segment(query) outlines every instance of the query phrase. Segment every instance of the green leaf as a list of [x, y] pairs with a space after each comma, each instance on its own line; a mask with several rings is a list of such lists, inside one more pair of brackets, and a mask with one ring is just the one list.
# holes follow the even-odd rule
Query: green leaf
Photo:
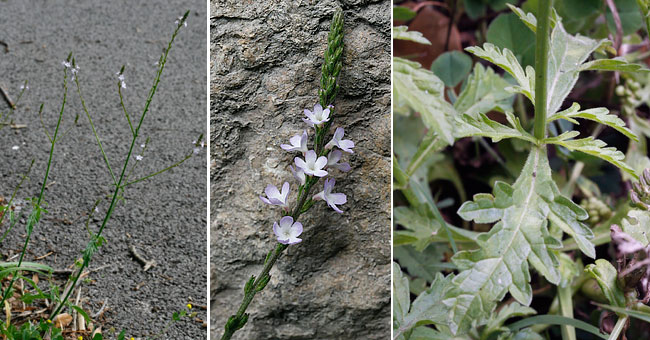
[[[634, 33], [642, 27], [643, 21], [641, 12], [635, 0], [614, 0], [615, 5], [621, 21], [621, 24], [624, 36]], [[616, 36], [617, 32], [614, 18], [608, 5], [606, 7], [606, 15], [607, 25], [612, 35]]]
[[427, 45], [431, 45], [431, 42], [423, 36], [421, 32], [415, 31], [408, 31], [408, 26], [394, 26], [392, 30], [393, 32], [393, 39], [404, 40], [410, 41], [418, 43]]
[[502, 218], [504, 210], [513, 204], [512, 197], [514, 191], [511, 186], [501, 181], [496, 181], [494, 187], [494, 195], [481, 193], [473, 196], [473, 201], [467, 201], [459, 208], [458, 212], [459, 216], [468, 221], [472, 220], [478, 223], [494, 223]]
[[489, 335], [496, 332], [501, 332], [508, 331], [510, 330], [502, 325], [509, 319], [515, 317], [520, 317], [532, 315], [536, 314], [536, 311], [532, 308], [525, 306], [523, 306], [517, 302], [513, 302], [503, 307], [496, 315], [496, 316], [489, 320], [484, 329], [482, 333], [482, 338], [489, 339]]
[[525, 24], [513, 13], [501, 14], [490, 23], [487, 32], [487, 42], [493, 44], [502, 48], [506, 48], [514, 53], [521, 65], [525, 66], [529, 65], [533, 65], [534, 61], [535, 35], [531, 30], [527, 29]]
[[581, 111], [579, 103], [574, 103], [569, 109], [556, 113], [546, 121], [550, 122], [557, 119], [565, 119], [575, 124], [580, 124], [574, 118], [581, 118], [597, 122], [611, 127], [620, 132], [629, 138], [638, 141], [638, 137], [631, 131], [625, 127], [625, 122], [617, 116], [609, 113], [608, 109], [603, 107], [584, 110]]
[[650, 312], [643, 310], [637, 310], [640, 308], [646, 308], [648, 307], [640, 303], [633, 307], [637, 308], [636, 309], [607, 305], [603, 304], [595, 303], [599, 307], [613, 311], [619, 314], [623, 314], [646, 322], [650, 323]]
[[[559, 262], [555, 250], [561, 247], [561, 242], [550, 234], [548, 228], [548, 220], [551, 215], [560, 216], [566, 224], [582, 229], [578, 219], [587, 218], [586, 213], [581, 208], [562, 196], [552, 178], [545, 147], [536, 147], [532, 149], [520, 176], [512, 187], [511, 200], [507, 194], [511, 189], [501, 184], [495, 191], [493, 204], [488, 196], [480, 196], [486, 209], [478, 209], [478, 202], [467, 203], [461, 207], [460, 215], [474, 220], [493, 221], [501, 215], [500, 220], [486, 233], [480, 234], [477, 239], [479, 249], [470, 251], [460, 251], [451, 259], [461, 271], [453, 281], [457, 288], [450, 291], [443, 301], [449, 309], [448, 327], [455, 333], [465, 332], [475, 323], [480, 324], [489, 320], [496, 302], [501, 300], [508, 292], [522, 305], [529, 305], [532, 299], [532, 290], [530, 283], [529, 263], [551, 283], [556, 284], [560, 282]], [[501, 211], [491, 209], [498, 204]], [[510, 201], [510, 206], [504, 206]]]
[[454, 106], [457, 112], [476, 117], [478, 113], [487, 113], [493, 110], [497, 110], [503, 112], [512, 110], [512, 93], [506, 90], [511, 85], [489, 67], [485, 67], [479, 63], [476, 63], [473, 71], [467, 80], [465, 85], [454, 104]]
[[410, 176], [414, 174], [420, 167], [422, 165], [426, 163], [426, 160], [430, 159], [433, 154], [440, 151], [448, 144], [441, 138], [431, 129], [424, 137], [419, 145], [417, 150], [413, 156], [406, 170], [406, 174]]
[[650, 243], [650, 216], [648, 212], [640, 210], [634, 209], [629, 211], [627, 216], [621, 222], [621, 227], [623, 231], [639, 242], [646, 248]]
[[444, 260], [444, 251], [450, 249], [444, 245], [436, 244], [432, 244], [422, 251], [418, 251], [413, 247], [409, 245], [405, 246], [398, 246], [394, 247], [394, 259], [398, 261], [403, 269], [409, 273], [412, 277], [421, 278], [428, 282], [432, 282], [437, 274], [443, 269], [439, 264]]
[[615, 71], [633, 73], [646, 73], [650, 72], [647, 68], [645, 68], [640, 64], [631, 63], [621, 57], [610, 59], [598, 59], [582, 64], [580, 68], [581, 71], [592, 70], [611, 71]]
[[393, 311], [394, 327], [400, 327], [410, 308], [410, 298], [408, 278], [403, 274], [399, 265], [393, 262]]
[[451, 281], [453, 278], [453, 274], [445, 277], [441, 274], [437, 274], [429, 289], [419, 295], [413, 302], [407, 314], [403, 316], [402, 320], [394, 318], [394, 337], [398, 337], [401, 334], [415, 327], [430, 324], [443, 324], [447, 316], [445, 309], [440, 307], [442, 307], [441, 301], [446, 292], [452, 287]]
[[506, 112], [506, 117], [511, 126], [507, 126], [492, 120], [482, 113], [478, 114], [478, 119], [465, 114], [457, 118], [456, 137], [459, 138], [473, 136], [477, 136], [490, 137], [494, 143], [503, 139], [512, 138], [517, 138], [535, 143], [536, 139], [526, 131], [521, 125], [520, 120], [510, 112]]
[[520, 93], [526, 96], [532, 102], [534, 102], [534, 69], [531, 67], [527, 67], [525, 72], [515, 56], [509, 49], [505, 48], [502, 50], [498, 47], [489, 43], [485, 43], [482, 48], [477, 46], [468, 47], [465, 50], [472, 53], [478, 57], [491, 62], [500, 67], [512, 76], [513, 76], [519, 85], [505, 88], [505, 90], [515, 93]]
[[558, 257], [560, 261], [560, 268], [561, 280], [558, 286], [563, 287], [568, 287], [572, 284], [574, 279], [579, 276], [583, 272], [584, 268], [580, 259], [573, 259], [567, 254], [563, 252], [558, 252]]
[[409, 8], [401, 6], [394, 6], [393, 9], [393, 20], [402, 21], [408, 21], [414, 18], [417, 14], [418, 13], [414, 11]]
[[611, 304], [620, 307], [625, 307], [625, 296], [623, 291], [619, 286], [617, 280], [617, 272], [613, 265], [609, 261], [602, 259], [597, 259], [595, 264], [590, 264], [586, 266], [585, 270], [591, 277], [595, 278], [604, 295]]
[[421, 251], [425, 249], [431, 241], [432, 236], [437, 234], [442, 226], [432, 217], [427, 214], [428, 210], [425, 206], [415, 207], [406, 207], [402, 206], [393, 208], [394, 219], [395, 223], [400, 225], [412, 231], [417, 240], [414, 245], [417, 251]]
[[453, 130], [451, 122], [456, 113], [453, 107], [444, 98], [444, 84], [431, 72], [422, 68], [418, 63], [395, 57], [394, 59], [393, 72], [393, 91], [395, 100], [398, 104], [402, 102], [421, 114], [424, 123], [428, 128], [432, 129], [444, 140], [449, 144], [454, 143]]
[[465, 11], [471, 19], [476, 19], [486, 14], [487, 6], [485, 2], [481, 0], [463, 0]]
[[92, 321], [89, 315], [80, 307], [75, 305], [71, 305], [71, 307], [77, 311], [83, 317], [87, 323]]
[[438, 56], [431, 66], [431, 71], [443, 81], [447, 87], [455, 87], [468, 75], [472, 67], [472, 60], [468, 55], [460, 51], [449, 51]]
[[568, 139], [576, 136], [579, 132], [573, 131], [572, 132], [563, 134], [559, 136], [548, 138], [543, 140], [544, 143], [561, 145], [570, 150], [575, 151], [579, 151], [602, 159], [610, 163], [627, 172], [634, 177], [638, 178], [633, 169], [623, 162], [625, 155], [613, 147], [606, 147], [606, 143], [600, 140], [590, 137], [579, 139]]
[[592, 334], [602, 339], [608, 340], [607, 336], [602, 334], [597, 327], [583, 321], [557, 315], [539, 315], [523, 319], [507, 326], [508, 328], [514, 331], [530, 326], [535, 325], [568, 325]]
[[393, 177], [395, 181], [397, 186], [401, 187], [405, 187], [408, 183], [408, 175], [404, 173], [399, 164], [396, 157], [393, 154]]

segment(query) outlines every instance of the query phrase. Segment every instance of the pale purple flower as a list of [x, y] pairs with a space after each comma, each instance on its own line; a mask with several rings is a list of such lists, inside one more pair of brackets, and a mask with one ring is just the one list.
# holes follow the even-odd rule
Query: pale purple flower
[[136, 155], [136, 157], [135, 157], [137, 161], [141, 161], [143, 158], [143, 156], [141, 155]]
[[295, 163], [298, 168], [302, 169], [305, 174], [311, 176], [324, 177], [329, 173], [323, 169], [327, 163], [327, 157], [323, 156], [317, 158], [317, 156], [314, 150], [310, 150], [306, 152], [304, 160], [299, 157], [295, 157]]
[[304, 110], [304, 114], [308, 117], [302, 120], [313, 127], [314, 125], [319, 126], [328, 121], [329, 121], [329, 117], [330, 111], [329, 107], [324, 109], [322, 107], [319, 103], [314, 106], [314, 111], [312, 112], [307, 109]]
[[337, 162], [341, 159], [342, 153], [340, 150], [334, 150], [329, 153], [327, 159], [328, 157], [327, 167], [330, 168], [335, 168], [339, 170], [344, 172], [348, 172], [351, 168], [349, 164], [347, 163], [339, 163]]
[[260, 199], [265, 203], [271, 205], [278, 205], [284, 208], [288, 208], [287, 199], [289, 192], [290, 186], [288, 182], [285, 182], [282, 187], [282, 192], [280, 192], [276, 186], [269, 184], [265, 189], [265, 193], [267, 197], [259, 196]]
[[291, 165], [290, 167], [291, 171], [295, 179], [297, 179], [300, 184], [300, 185], [304, 185], [306, 181], [305, 173], [304, 172], [301, 168], [297, 167], [296, 167], [295, 171], [294, 169]]
[[63, 61], [62, 64], [65, 68], [69, 68], [71, 67], [71, 63], [68, 61]]
[[281, 219], [279, 225], [276, 221], [274, 224], [273, 229], [278, 241], [283, 244], [297, 244], [303, 240], [297, 237], [303, 232], [303, 225], [299, 222], [295, 222], [291, 216], [286, 216]]
[[326, 144], [325, 148], [330, 149], [336, 146], [342, 150], [349, 153], [355, 153], [350, 149], [354, 148], [354, 142], [346, 139], [342, 139], [344, 136], [344, 129], [340, 127], [335, 130], [334, 136], [331, 141]]
[[324, 186], [324, 190], [313, 196], [313, 200], [318, 200], [322, 199], [334, 210], [339, 213], [344, 213], [336, 206], [339, 205], [347, 203], [347, 198], [345, 194], [341, 193], [332, 193], [335, 183], [335, 179], [331, 178], [325, 180]]
[[13, 147], [12, 145], [12, 150], [15, 150], [13, 151], [18, 150], [19, 150], [20, 147], [18, 145], [14, 145]]
[[21, 85], [20, 88], [22, 90], [29, 90], [29, 86], [23, 85]]
[[281, 148], [287, 151], [299, 151], [303, 154], [304, 154], [308, 151], [307, 144], [308, 135], [306, 131], [305, 132], [304, 130], [302, 135], [296, 135], [290, 138], [289, 142], [290, 140], [291, 145], [285, 144], [281, 144]]
[[612, 243], [614, 243], [616, 247], [621, 254], [633, 254], [641, 250], [647, 249], [639, 242], [630, 235], [622, 231], [622, 229], [618, 225], [614, 224], [610, 227]]

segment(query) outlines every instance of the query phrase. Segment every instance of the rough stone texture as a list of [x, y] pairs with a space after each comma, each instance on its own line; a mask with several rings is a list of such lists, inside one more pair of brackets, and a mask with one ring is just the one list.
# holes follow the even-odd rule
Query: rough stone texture
[[289, 247], [272, 271], [269, 286], [255, 298], [248, 310], [251, 316], [247, 325], [235, 334], [235, 339], [386, 339], [390, 332], [390, 1], [235, 1], [211, 1], [210, 23], [211, 121], [211, 337], [216, 340], [221, 336], [226, 318], [236, 310], [243, 296], [243, 285], [248, 278], [261, 270], [266, 253], [276, 245], [271, 223], [280, 218], [280, 211], [264, 205], [257, 197], [268, 183], [278, 185], [287, 180], [293, 185], [290, 200], [294, 201], [297, 187], [288, 168], [295, 156], [284, 151], [278, 146], [307, 127], [301, 120], [303, 110], [316, 104], [321, 65], [331, 18], [337, 5], [345, 11], [345, 35], [344, 66], [339, 80], [340, 91], [335, 104], [337, 111], [333, 127], [342, 126], [356, 144], [355, 155], [345, 157], [354, 169], [346, 175], [335, 170], [338, 191], [348, 194], [348, 203], [343, 206], [344, 214], [338, 215], [321, 203], [300, 218], [305, 227], [302, 244]]
[[[116, 73], [124, 63], [127, 87], [123, 92], [131, 118], [139, 117], [156, 71], [154, 66], [173, 33], [176, 18], [189, 9], [188, 26], [181, 30], [170, 53], [160, 84], [140, 133], [136, 153], [147, 136], [151, 138], [142, 162], [134, 169], [134, 179], [168, 166], [192, 151], [191, 141], [206, 130], [207, 6], [205, 0], [152, 2], [86, 0], [0, 1], [0, 40], [7, 44], [7, 48], [0, 44], [0, 82], [15, 100], [23, 82], [28, 79], [30, 88], [21, 100], [14, 116], [16, 123], [27, 125], [23, 129], [0, 128], [0, 196], [9, 197], [31, 161], [36, 160], [29, 179], [17, 194], [17, 205], [25, 207], [27, 198], [38, 195], [46, 166], [49, 144], [38, 118], [39, 104], [44, 103], [44, 124], [53, 132], [61, 105], [63, 68], [61, 63], [72, 50], [80, 67], [79, 76], [85, 100], [114, 171], [119, 172], [131, 139], [131, 132], [120, 107]], [[115, 339], [109, 329], [124, 330], [129, 338], [143, 339], [160, 332], [176, 312], [192, 301], [200, 319], [207, 320], [207, 311], [198, 307], [207, 305], [207, 154], [205, 150], [180, 166], [154, 179], [127, 187], [123, 201], [117, 207], [103, 234], [107, 241], [94, 256], [89, 267], [94, 270], [82, 285], [82, 307], [93, 315], [106, 300], [105, 314], [94, 322], [103, 328], [106, 339]], [[63, 269], [72, 265], [89, 241], [84, 222], [96, 199], [103, 199], [89, 226], [96, 231], [108, 206], [106, 195], [111, 191], [111, 183], [75, 88], [71, 85], [61, 128], [70, 132], [57, 143], [45, 199], [49, 211], [35, 228], [25, 259]], [[171, 326], [161, 339], [207, 339], [207, 322], [186, 319]], [[25, 224], [23, 218], [0, 245], [0, 262], [15, 257], [24, 242]], [[157, 265], [146, 272], [128, 253], [129, 242], [147, 258], [155, 258]], [[5, 100], [0, 96], [0, 113], [8, 110]], [[7, 221], [0, 226], [0, 234], [7, 230]], [[36, 259], [49, 252], [53, 253], [40, 261]], [[75, 114], [80, 114], [79, 123], [74, 125]], [[48, 285], [42, 275], [41, 284]]]

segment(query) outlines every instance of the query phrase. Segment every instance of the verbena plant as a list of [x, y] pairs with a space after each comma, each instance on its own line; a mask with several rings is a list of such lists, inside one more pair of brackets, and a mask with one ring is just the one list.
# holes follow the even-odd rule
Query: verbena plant
[[245, 312], [255, 295], [266, 287], [270, 279], [269, 272], [283, 252], [291, 245], [301, 242], [300, 235], [304, 229], [298, 218], [311, 209], [318, 200], [322, 200], [337, 213], [344, 213], [338, 206], [346, 203], [347, 199], [345, 193], [333, 193], [335, 182], [334, 178], [326, 178], [321, 191], [312, 196], [312, 191], [321, 179], [332, 175], [334, 169], [346, 172], [351, 169], [348, 163], [340, 163], [342, 152], [353, 153], [354, 143], [350, 140], [344, 139], [344, 129], [338, 126], [328, 142], [328, 137], [335, 113], [334, 103], [338, 89], [337, 79], [342, 67], [343, 39], [343, 12], [339, 9], [335, 13], [331, 21], [327, 48], [325, 52], [320, 84], [318, 104], [314, 105], [314, 111], [304, 110], [306, 117], [302, 119], [309, 127], [314, 129], [310, 149], [309, 134], [306, 129], [302, 134], [290, 137], [290, 144], [282, 144], [281, 148], [289, 152], [296, 152], [300, 155], [295, 158], [295, 168], [291, 166], [291, 170], [298, 184], [296, 203], [292, 208], [289, 203], [290, 184], [285, 182], [280, 191], [275, 185], [268, 185], [265, 190], [266, 197], [260, 196], [261, 201], [269, 205], [275, 205], [282, 208], [282, 218], [273, 224], [273, 231], [277, 238], [277, 245], [267, 254], [262, 271], [257, 277], [253, 276], [245, 283], [243, 300], [237, 311], [226, 322], [222, 340], [230, 339], [236, 331], [242, 328], [247, 323], [249, 315]]
[[[151, 178], [178, 166], [193, 156], [200, 153], [203, 146], [202, 135], [196, 140], [188, 144], [188, 153], [185, 157], [169, 166], [139, 178], [131, 178], [137, 164], [142, 160], [149, 139], [141, 141], [140, 131], [143, 125], [159, 83], [175, 38], [186, 24], [189, 11], [175, 21], [176, 27], [168, 44], [157, 63], [157, 71], [140, 116], [131, 116], [128, 112], [123, 100], [123, 90], [126, 86], [124, 65], [116, 74], [116, 84], [123, 113], [131, 134], [128, 151], [118, 173], [114, 171], [103, 146], [83, 97], [80, 79], [82, 73], [71, 53], [63, 63], [63, 97], [55, 127], [52, 132], [47, 128], [42, 115], [44, 104], [40, 105], [39, 114], [42, 127], [50, 142], [50, 149], [44, 175], [39, 193], [33, 198], [29, 199], [31, 210], [25, 221], [26, 236], [17, 262], [0, 262], [0, 280], [9, 280], [8, 285], [2, 290], [0, 305], [11, 316], [11, 305], [7, 302], [14, 297], [15, 285], [18, 281], [27, 283], [32, 288], [24, 290], [17, 298], [27, 303], [45, 299], [52, 302], [51, 309], [47, 317], [34, 324], [30, 322], [18, 326], [13, 324], [8, 316], [0, 326], [0, 334], [5, 339], [64, 339], [61, 330], [53, 327], [59, 315], [67, 308], [82, 315], [86, 322], [91, 322], [90, 317], [82, 308], [71, 303], [70, 296], [80, 282], [80, 278], [89, 265], [92, 258], [105, 241], [102, 235], [120, 201], [124, 201], [124, 192], [128, 187]], [[52, 271], [50, 267], [24, 261], [33, 233], [43, 216], [47, 213], [45, 195], [56, 147], [66, 133], [63, 128], [64, 115], [71, 81], [73, 84], [104, 162], [112, 187], [109, 205], [98, 230], [92, 230], [88, 223], [100, 201], [96, 201], [86, 223], [89, 240], [82, 257], [75, 262], [75, 270], [62, 290], [53, 285], [46, 289], [41, 289], [37, 282], [24, 275], [23, 270], [45, 274]], [[7, 215], [9, 224], [0, 241], [4, 241], [6, 236], [18, 222], [22, 216], [17, 216], [11, 206], [19, 188], [28, 176], [24, 175], [6, 205], [0, 207], [0, 226]], [[195, 315], [188, 304], [187, 308], [173, 314], [172, 321], [180, 320], [182, 317]], [[93, 334], [93, 340], [102, 339], [102, 333]], [[124, 330], [116, 338], [121, 340], [125, 338]], [[10, 120], [9, 115], [5, 115], [6, 121]], [[26, 82], [20, 96], [26, 88]], [[78, 116], [73, 120], [77, 123]]]
[[[638, 172], [624, 162], [626, 155], [592, 136], [579, 138], [579, 131], [570, 130], [549, 135], [549, 126], [560, 119], [578, 125], [580, 120], [588, 120], [614, 129], [635, 143], [640, 140], [624, 121], [604, 107], [584, 109], [576, 102], [563, 109], [563, 104], [584, 70], [615, 71], [647, 74], [647, 70], [622, 58], [607, 59], [607, 53], [617, 54], [610, 42], [567, 33], [559, 16], [551, 7], [551, 1], [538, 1], [537, 17], [514, 6], [509, 7], [535, 36], [535, 67], [523, 67], [511, 51], [488, 43], [465, 50], [499, 67], [513, 79], [513, 85], [487, 67], [477, 64], [458, 96], [452, 91], [445, 92], [446, 84], [432, 72], [409, 60], [394, 57], [394, 112], [407, 118], [415, 110], [429, 131], [416, 148], [408, 150], [401, 140], [410, 137], [395, 135], [395, 151], [408, 157], [394, 157], [394, 187], [402, 193], [409, 205], [394, 208], [395, 222], [405, 228], [394, 232], [394, 246], [412, 245], [419, 254], [396, 254], [410, 261], [410, 270], [422, 272], [429, 284], [412, 279], [395, 263], [393, 267], [393, 339], [545, 339], [540, 333], [548, 325], [561, 325], [563, 339], [576, 339], [575, 327], [598, 337], [616, 339], [624, 333], [629, 317], [650, 321], [649, 308], [638, 301], [644, 298], [635, 284], [648, 281], [646, 258], [649, 241], [645, 235], [650, 232], [650, 172], [646, 172], [630, 197], [637, 208], [622, 210], [618, 219], [623, 221], [621, 228], [612, 227], [612, 238], [619, 249], [619, 261], [634, 260], [619, 271], [607, 260], [599, 259], [582, 271], [582, 263], [569, 256], [568, 251], [578, 248], [587, 258], [596, 259], [595, 245], [609, 242], [612, 223], [603, 222], [597, 238], [586, 223], [590, 216], [584, 207], [570, 200], [582, 168], [576, 165], [568, 183], [557, 184], [549, 162], [548, 149], [585, 153], [613, 164], [633, 179], [639, 179]], [[528, 153], [513, 184], [495, 181], [492, 194], [478, 194], [461, 206], [457, 213], [462, 219], [480, 224], [493, 224], [487, 232], [479, 233], [451, 225], [444, 220], [428, 187], [431, 174], [426, 170], [444, 159], [438, 152], [463, 137], [491, 138], [494, 143], [511, 138], [518, 151]], [[611, 327], [601, 326], [610, 335], [604, 335], [594, 326], [574, 318], [572, 296], [590, 277], [597, 286], [597, 295], [603, 298], [601, 306], [614, 312]], [[538, 313], [530, 306], [535, 294], [531, 286], [532, 270], [555, 289], [555, 296], [548, 315], [529, 316]], [[534, 122], [530, 132], [512, 111], [512, 94], [528, 99], [534, 108]], [[430, 44], [420, 33], [407, 31], [405, 27], [394, 27], [394, 38]], [[427, 248], [433, 242], [448, 244], [453, 256], [450, 263], [441, 261], [443, 250]], [[446, 275], [440, 272], [432, 275], [422, 266], [457, 271]], [[491, 111], [501, 111], [504, 117], [498, 121], [486, 115]], [[505, 325], [509, 318], [524, 317], [521, 321]], [[583, 203], [592, 214], [602, 210]], [[501, 304], [508, 293], [512, 300]], [[410, 292], [417, 293], [417, 298], [411, 301]]]

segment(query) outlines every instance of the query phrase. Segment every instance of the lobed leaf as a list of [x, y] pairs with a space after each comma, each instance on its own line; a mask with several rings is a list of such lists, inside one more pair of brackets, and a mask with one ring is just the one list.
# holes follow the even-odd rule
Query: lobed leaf
[[519, 85], [507, 88], [506, 90], [516, 93], [520, 93], [528, 97], [530, 101], [534, 103], [534, 78], [535, 80], [534, 70], [531, 66], [527, 67], [525, 72], [515, 56], [511, 51], [506, 48], [502, 50], [490, 43], [485, 43], [482, 48], [477, 46], [468, 47], [465, 50], [472, 53], [478, 57], [489, 61], [500, 67], [514, 77]]
[[638, 141], [638, 137], [630, 130], [625, 127], [625, 122], [617, 116], [609, 113], [608, 109], [603, 107], [584, 110], [580, 110], [580, 105], [577, 103], [573, 103], [571, 107], [567, 109], [557, 113], [547, 120], [550, 122], [557, 119], [564, 119], [576, 124], [580, 123], [574, 119], [577, 118], [581, 118], [597, 122], [611, 127], [620, 132], [629, 138]]
[[449, 144], [453, 143], [453, 128], [451, 122], [456, 113], [452, 105], [447, 102], [444, 97], [444, 85], [440, 79], [436, 77], [433, 73], [420, 67], [418, 63], [395, 57], [393, 67], [393, 90], [395, 101], [399, 103], [403, 102], [414, 110], [421, 114], [424, 123], [428, 128], [432, 129], [445, 141]]
[[421, 32], [415, 31], [408, 31], [408, 26], [394, 26], [392, 30], [393, 34], [393, 39], [412, 41], [418, 43], [427, 45], [431, 45], [431, 42], [423, 36]]
[[578, 134], [577, 130], [555, 137], [547, 138], [543, 140], [544, 143], [561, 145], [570, 150], [575, 151], [579, 151], [602, 159], [614, 165], [630, 174], [635, 178], [638, 178], [636, 174], [632, 168], [623, 162], [625, 155], [613, 147], [606, 147], [607, 144], [601, 140], [590, 137], [579, 139], [570, 139]]
[[484, 113], [479, 113], [477, 118], [464, 114], [456, 119], [456, 129], [455, 134], [457, 138], [472, 136], [477, 136], [490, 137], [494, 143], [503, 139], [510, 138], [518, 138], [535, 143], [536, 139], [525, 130], [521, 125], [518, 118], [514, 116], [511, 112], [506, 112], [506, 117], [511, 126], [504, 125], [489, 118]]
[[485, 67], [479, 63], [476, 63], [473, 71], [467, 80], [465, 86], [459, 95], [454, 105], [457, 112], [469, 115], [476, 118], [479, 113], [486, 113], [493, 110], [497, 110], [503, 112], [512, 110], [511, 100], [513, 94], [505, 89], [511, 85], [489, 67]]
[[431, 238], [437, 234], [441, 227], [440, 223], [427, 213], [429, 209], [425, 206], [413, 207], [408, 207], [400, 206], [393, 209], [395, 223], [399, 224], [413, 232], [413, 236], [418, 240], [413, 243], [417, 251], [422, 251], [431, 242]]
[[[588, 228], [578, 220], [587, 218], [586, 212], [561, 194], [553, 180], [545, 147], [533, 147], [519, 178], [512, 187], [505, 184], [495, 184], [494, 195], [478, 195], [473, 202], [467, 202], [459, 210], [459, 215], [465, 219], [483, 222], [497, 222], [489, 232], [480, 234], [477, 238], [479, 249], [459, 252], [451, 259], [461, 271], [454, 279], [455, 289], [451, 289], [442, 302], [450, 309], [447, 324], [453, 333], [463, 333], [473, 326], [487, 322], [497, 301], [501, 300], [509, 292], [515, 300], [524, 305], [529, 305], [532, 299], [532, 290], [530, 283], [529, 265], [531, 265], [551, 283], [558, 284], [562, 278], [559, 269], [559, 263], [555, 249], [561, 248], [561, 242], [550, 234], [548, 228], [549, 220], [562, 223], [565, 230], [576, 238], [582, 237], [586, 240], [593, 236]], [[593, 256], [593, 245], [580, 248], [588, 255]]]

